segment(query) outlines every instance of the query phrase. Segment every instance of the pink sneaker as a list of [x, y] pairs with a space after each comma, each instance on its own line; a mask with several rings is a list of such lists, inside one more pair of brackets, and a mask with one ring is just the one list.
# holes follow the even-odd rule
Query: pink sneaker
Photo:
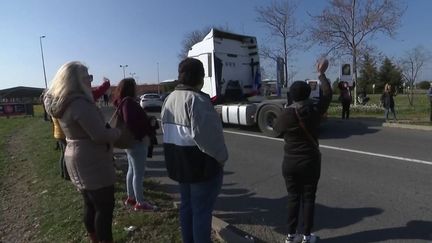
[[134, 198], [129, 197], [124, 201], [124, 205], [127, 206], [132, 206], [136, 205], [137, 202], [136, 201]]
[[158, 209], [157, 206], [155, 206], [147, 202], [145, 202], [141, 204], [140, 203], [136, 203], [134, 207], [134, 210], [137, 211], [141, 211], [145, 212], [156, 211]]

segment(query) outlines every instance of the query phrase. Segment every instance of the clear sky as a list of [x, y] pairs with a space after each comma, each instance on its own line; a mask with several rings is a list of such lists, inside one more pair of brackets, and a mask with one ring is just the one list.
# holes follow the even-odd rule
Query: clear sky
[[[18, 86], [44, 87], [44, 83], [39, 36], [46, 35], [42, 40], [44, 53], [48, 85], [59, 67], [66, 62], [76, 60], [81, 61], [89, 66], [89, 72], [95, 75], [95, 84], [99, 84], [104, 76], [109, 77], [114, 85], [124, 76], [120, 65], [127, 65], [126, 74], [134, 73], [139, 83], [156, 83], [158, 79], [157, 63], [159, 63], [159, 80], [174, 79], [177, 75], [178, 55], [181, 49], [181, 43], [186, 33], [211, 25], [226, 26], [233, 32], [256, 36], [259, 43], [266, 40], [268, 33], [261, 23], [256, 22], [255, 7], [270, 3], [270, 0], [137, 0], [75, 0], [71, 1], [51, 0], [0, 0], [0, 89]], [[405, 4], [408, 8], [402, 19], [402, 25], [395, 40], [379, 36], [373, 43], [385, 54], [392, 58], [398, 58], [406, 51], [418, 45], [422, 45], [431, 51], [432, 29], [428, 20], [432, 6], [432, 0], [406, 0]], [[298, 72], [294, 79], [315, 78], [313, 67], [316, 57], [321, 53], [322, 49], [315, 47], [307, 51], [297, 52], [292, 58], [291, 64]], [[305, 11], [317, 15], [328, 2], [324, 0], [300, 0], [295, 19], [300, 23], [309, 23], [309, 18]], [[419, 79], [432, 79], [432, 65], [428, 65]], [[336, 67], [329, 70], [329, 76], [334, 79], [337, 75]]]

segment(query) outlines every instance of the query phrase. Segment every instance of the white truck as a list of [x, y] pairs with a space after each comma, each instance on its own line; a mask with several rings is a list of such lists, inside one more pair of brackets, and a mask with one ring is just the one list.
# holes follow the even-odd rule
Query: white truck
[[259, 129], [267, 136], [276, 137], [281, 135], [273, 130], [273, 124], [287, 102], [286, 99], [275, 99], [267, 100], [263, 97], [258, 95], [261, 82], [259, 56], [256, 38], [252, 36], [241, 35], [227, 32], [215, 29], [212, 29], [204, 38], [202, 41], [195, 44], [188, 53], [188, 57], [192, 57], [198, 59], [203, 63], [205, 71], [204, 84], [202, 91], [208, 94], [215, 105], [215, 109], [221, 116], [223, 123], [249, 126], [258, 125]]

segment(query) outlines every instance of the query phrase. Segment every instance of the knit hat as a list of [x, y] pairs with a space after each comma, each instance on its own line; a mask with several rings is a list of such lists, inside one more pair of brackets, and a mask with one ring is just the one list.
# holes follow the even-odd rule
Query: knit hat
[[309, 85], [306, 82], [302, 81], [295, 81], [290, 87], [289, 92], [290, 90], [290, 97], [291, 97], [293, 101], [298, 102], [296, 101], [301, 101], [309, 98], [310, 92], [311, 94], [311, 89]]

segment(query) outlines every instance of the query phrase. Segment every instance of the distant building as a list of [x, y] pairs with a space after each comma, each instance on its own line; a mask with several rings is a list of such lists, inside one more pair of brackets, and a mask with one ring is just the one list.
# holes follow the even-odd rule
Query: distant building
[[18, 87], [0, 90], [0, 117], [5, 116], [9, 118], [9, 116], [24, 115], [29, 115], [34, 116], [33, 105], [36, 104], [41, 104], [41, 95], [45, 89], [41, 88], [37, 88], [18, 86]]
[[144, 84], [142, 85], [137, 85], [137, 94], [140, 95], [144, 94], [145, 93], [156, 93], [161, 92], [160, 88], [158, 91], [158, 84]]
[[[137, 89], [136, 92], [137, 96], [140, 96], [145, 93], [158, 93], [158, 84], [143, 84], [141, 85], [137, 85]], [[116, 86], [111, 86], [108, 92], [106, 93], [112, 94], [115, 90], [118, 87]], [[161, 88], [159, 91], [162, 93], [162, 92]]]
[[43, 88], [39, 88], [29, 87], [19, 86], [17, 87], [16, 87], [0, 90], [0, 103], [23, 103], [40, 104], [41, 102], [40, 97], [42, 93], [44, 90]]

